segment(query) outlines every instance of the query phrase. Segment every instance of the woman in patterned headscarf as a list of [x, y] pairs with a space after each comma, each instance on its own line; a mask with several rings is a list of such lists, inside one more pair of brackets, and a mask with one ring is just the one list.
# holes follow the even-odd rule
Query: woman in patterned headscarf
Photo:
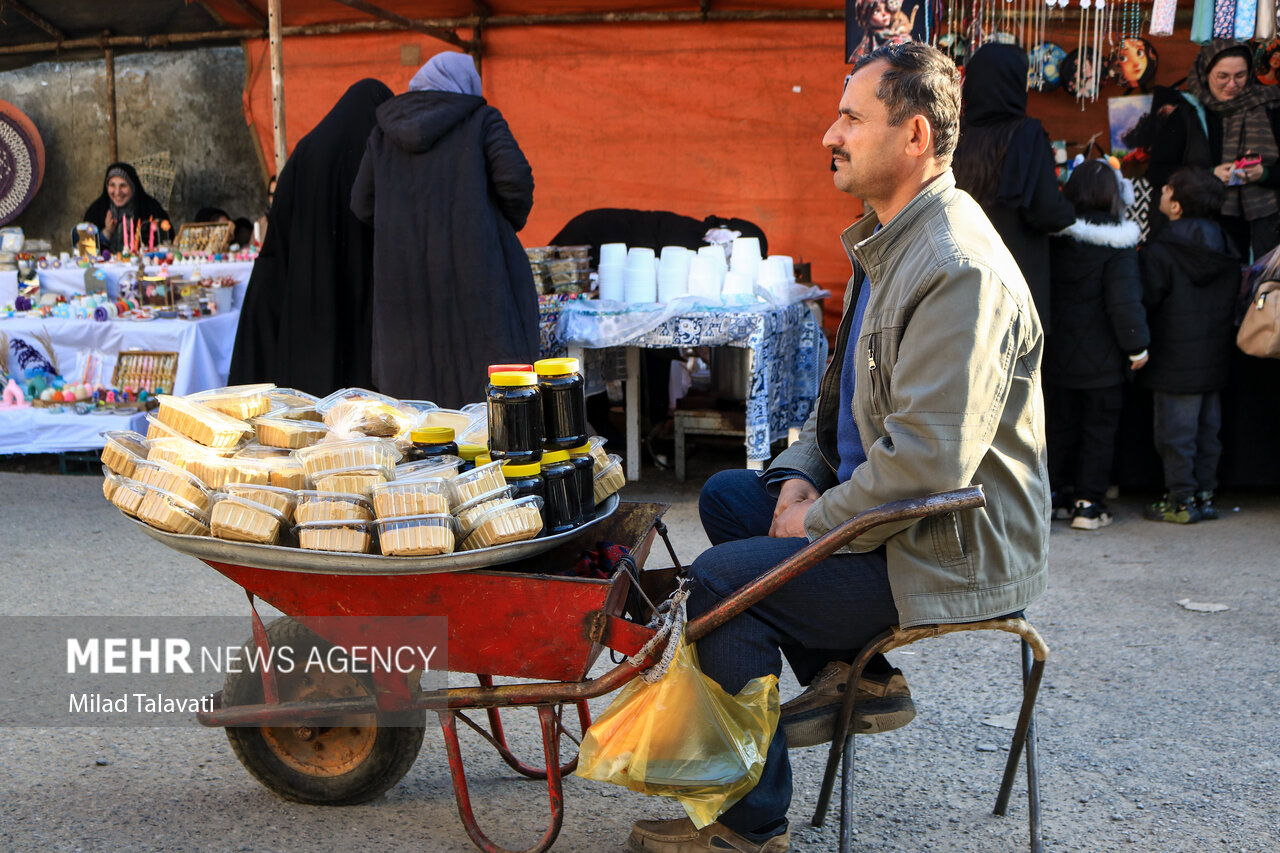
[[[1277, 229], [1280, 219], [1280, 89], [1259, 84], [1252, 71], [1253, 53], [1244, 42], [1217, 38], [1200, 49], [1183, 92], [1160, 88], [1153, 97], [1153, 114], [1159, 123], [1157, 132], [1152, 134], [1151, 163], [1147, 173], [1156, 199], [1169, 174], [1184, 165], [1208, 168], [1229, 187], [1220, 220], [1243, 257], [1259, 258], [1280, 242]], [[1260, 164], [1237, 169], [1234, 163], [1247, 157], [1261, 158]], [[1152, 214], [1153, 233], [1164, 220]]]

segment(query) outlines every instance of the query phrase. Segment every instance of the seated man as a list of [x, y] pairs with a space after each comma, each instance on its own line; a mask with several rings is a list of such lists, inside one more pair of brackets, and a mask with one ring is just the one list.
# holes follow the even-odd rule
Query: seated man
[[[762, 477], [744, 470], [722, 472], [706, 483], [699, 506], [712, 547], [693, 563], [689, 617], [695, 617], [856, 513], [885, 502], [978, 484], [985, 486], [987, 507], [877, 527], [697, 643], [703, 670], [732, 694], [754, 677], [780, 673], [783, 653], [808, 691], [786, 706], [758, 785], [712, 824], [697, 831], [688, 819], [637, 822], [628, 841], [632, 851], [780, 853], [789, 849], [790, 766], [786, 750], [793, 735], [804, 745], [830, 740], [848, 664], [859, 648], [889, 626], [977, 621], [1020, 611], [1043, 592], [1046, 581], [1049, 505], [1039, 368], [1043, 344], [1041, 328], [1020, 270], [976, 202], [955, 187], [949, 164], [959, 131], [960, 79], [953, 62], [927, 44], [911, 43], [880, 48], [856, 64], [824, 143], [836, 160], [835, 185], [874, 209], [841, 235], [853, 267], [832, 360], [821, 386], [820, 399], [799, 441], [779, 456]], [[868, 700], [856, 731], [877, 731], [905, 724], [914, 714], [903, 677], [884, 665], [857, 687]]]

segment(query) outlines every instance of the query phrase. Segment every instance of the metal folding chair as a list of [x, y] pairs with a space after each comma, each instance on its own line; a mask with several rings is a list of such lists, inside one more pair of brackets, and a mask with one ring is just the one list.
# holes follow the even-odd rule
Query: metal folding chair
[[969, 623], [929, 625], [904, 629], [894, 626], [865, 646], [853, 662], [846, 686], [842, 709], [831, 745], [824, 777], [812, 824], [822, 827], [829, 806], [838, 764], [843, 760], [839, 844], [839, 853], [850, 853], [852, 838], [853, 778], [855, 759], [854, 733], [851, 726], [856, 704], [856, 684], [872, 655], [905, 646], [923, 639], [954, 633], [987, 630], [996, 630], [1018, 635], [1021, 639], [1021, 665], [1023, 681], [1023, 698], [994, 812], [998, 817], [1005, 814], [1020, 758], [1025, 744], [1027, 772], [1028, 813], [1031, 853], [1042, 853], [1039, 786], [1033, 711], [1049, 650], [1041, 636], [1021, 615]]

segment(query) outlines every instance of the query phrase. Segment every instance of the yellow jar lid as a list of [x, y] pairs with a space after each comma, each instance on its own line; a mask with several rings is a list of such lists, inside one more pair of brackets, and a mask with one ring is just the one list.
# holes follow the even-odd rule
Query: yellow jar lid
[[502, 387], [513, 387], [537, 385], [537, 374], [519, 371], [498, 371], [489, 376], [490, 385]]
[[510, 462], [503, 465], [502, 470], [505, 477], [527, 477], [540, 474], [541, 469], [539, 463], [535, 462], [529, 463], [522, 463]]
[[489, 452], [485, 451], [478, 454], [475, 458], [474, 463], [475, 467], [480, 467], [492, 463], [493, 460]]
[[454, 441], [456, 435], [452, 427], [420, 427], [412, 430], [410, 436], [411, 441], [417, 444], [440, 444]]
[[458, 455], [465, 461], [474, 461], [478, 456], [487, 452], [485, 446], [473, 444], [460, 444], [458, 446]]
[[565, 462], [569, 460], [569, 452], [565, 450], [554, 450], [550, 451], [544, 451], [542, 455], [541, 462], [543, 467], [560, 462]]
[[572, 448], [567, 451], [571, 456], [578, 456], [589, 455], [591, 452], [591, 445], [589, 441], [578, 447]]
[[552, 376], [567, 375], [580, 372], [580, 363], [578, 358], [551, 358], [539, 360], [534, 363], [535, 372], [540, 376]]

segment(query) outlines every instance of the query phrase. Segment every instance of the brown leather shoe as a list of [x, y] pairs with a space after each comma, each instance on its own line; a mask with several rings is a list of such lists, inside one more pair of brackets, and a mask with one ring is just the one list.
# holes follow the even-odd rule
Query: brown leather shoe
[[[832, 661], [823, 668], [803, 693], [781, 706], [779, 726], [786, 732], [787, 748], [807, 747], [829, 742], [833, 735], [851, 665], [842, 661]], [[864, 673], [858, 682], [853, 731], [859, 735], [889, 731], [907, 725], [915, 716], [914, 705], [904, 676], [897, 668], [885, 673]]]
[[642, 820], [635, 823], [628, 839], [628, 849], [634, 853], [705, 853], [709, 851], [748, 853], [787, 853], [790, 849], [788, 830], [759, 843], [749, 841], [716, 821], [700, 830], [696, 829], [688, 817], [668, 820]]

